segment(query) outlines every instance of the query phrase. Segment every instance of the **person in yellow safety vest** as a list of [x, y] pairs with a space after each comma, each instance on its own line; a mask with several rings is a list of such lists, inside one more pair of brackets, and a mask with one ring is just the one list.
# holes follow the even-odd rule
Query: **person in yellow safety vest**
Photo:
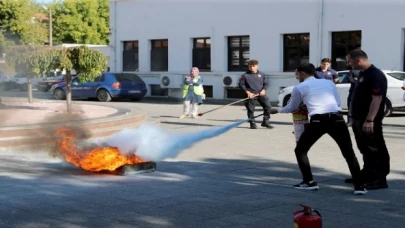
[[[203, 80], [201, 76], [199, 74], [199, 70], [197, 67], [193, 67], [190, 72], [190, 75], [189, 75], [184, 78], [183, 85], [183, 114], [178, 118], [184, 118], [190, 114], [193, 118], [197, 119], [198, 112], [198, 105], [202, 104], [203, 96], [204, 98]], [[190, 112], [190, 104], [191, 106], [191, 114]]]

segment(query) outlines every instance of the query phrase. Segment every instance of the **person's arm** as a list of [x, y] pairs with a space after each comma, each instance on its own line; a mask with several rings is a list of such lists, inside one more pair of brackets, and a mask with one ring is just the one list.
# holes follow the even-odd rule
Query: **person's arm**
[[338, 73], [334, 70], [332, 72], [332, 77], [335, 84], [338, 84], [339, 82], [339, 77]]
[[383, 95], [386, 94], [387, 88], [387, 82], [383, 79], [385, 79], [385, 75], [378, 73], [379, 74], [375, 74], [370, 77], [371, 89], [372, 100], [370, 105], [369, 110], [367, 117], [367, 121], [373, 122], [375, 117], [377, 114], [381, 104]]
[[266, 91], [269, 85], [269, 83], [266, 75], [264, 74], [262, 74], [263, 80], [263, 86], [262, 90], [265, 90]]
[[338, 107], [341, 107], [341, 100], [336, 87], [335, 85], [333, 88], [334, 97], [338, 105]]
[[298, 87], [299, 86], [295, 86], [292, 91], [290, 101], [290, 103], [286, 106], [278, 109], [278, 113], [291, 113], [297, 110], [302, 102], [301, 92], [300, 91]]
[[245, 74], [242, 74], [240, 78], [239, 79], [239, 87], [246, 92], [247, 92], [246, 84], [245, 80], [246, 82]]
[[200, 76], [197, 81], [198, 82], [193, 83], [194, 86], [200, 86], [203, 82], [203, 80], [201, 76]]
[[193, 84], [192, 83], [192, 81], [191, 76], [186, 76], [184, 79], [183, 83], [187, 85]]

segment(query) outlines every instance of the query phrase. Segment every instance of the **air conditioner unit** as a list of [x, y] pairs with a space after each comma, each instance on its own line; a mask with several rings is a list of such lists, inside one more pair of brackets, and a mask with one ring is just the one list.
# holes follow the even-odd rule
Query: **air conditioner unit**
[[223, 85], [226, 87], [238, 87], [239, 85], [239, 80], [241, 76], [242, 75], [225, 75], [223, 78]]
[[161, 88], [181, 88], [181, 86], [183, 82], [183, 75], [160, 75], [160, 84]]

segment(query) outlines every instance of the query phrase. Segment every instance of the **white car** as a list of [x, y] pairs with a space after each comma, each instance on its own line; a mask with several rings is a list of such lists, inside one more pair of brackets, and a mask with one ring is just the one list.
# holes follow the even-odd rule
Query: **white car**
[[[387, 78], [388, 85], [387, 96], [387, 100], [385, 106], [385, 116], [390, 116], [393, 112], [396, 109], [405, 107], [405, 101], [403, 100], [403, 96], [404, 90], [401, 88], [405, 85], [403, 83], [405, 79], [405, 72], [397, 71], [383, 70]], [[349, 71], [338, 71], [339, 78], [339, 82], [340, 83], [336, 84], [341, 101], [342, 110], [348, 110], [347, 100], [349, 92], [350, 84], [345, 78], [349, 75]], [[290, 86], [280, 90], [278, 98], [278, 106], [283, 107], [287, 105], [291, 97], [291, 93], [294, 87], [295, 86]]]

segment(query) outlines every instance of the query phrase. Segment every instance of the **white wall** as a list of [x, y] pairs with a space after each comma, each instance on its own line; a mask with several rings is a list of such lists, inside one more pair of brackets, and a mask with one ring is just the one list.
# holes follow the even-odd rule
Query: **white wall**
[[[405, 1], [399, 1], [385, 0], [380, 2], [363, 0], [340, 1], [336, 0], [308, 0], [304, 1], [290, 0], [242, 0], [236, 1], [230, 0], [212, 1], [190, 0], [185, 1], [169, 0], [126, 0], [111, 2], [110, 12], [111, 38], [111, 71], [122, 71], [122, 41], [139, 40], [139, 72], [148, 84], [160, 84], [159, 73], [150, 74], [150, 39], [169, 39], [169, 73], [187, 73], [192, 66], [192, 38], [203, 37], [211, 37], [211, 74], [203, 74], [206, 83], [214, 84], [214, 98], [221, 98], [225, 96], [222, 81], [223, 75], [227, 75], [227, 36], [250, 35], [250, 58], [260, 60], [260, 69], [270, 75], [270, 99], [275, 101], [280, 87], [297, 84], [293, 74], [280, 73], [283, 69], [283, 44], [282, 35], [288, 33], [310, 33], [310, 62], [319, 65], [320, 58], [331, 57], [331, 32], [339, 31], [362, 30], [362, 49], [367, 52], [371, 61], [381, 68], [386, 69], [403, 69], [404, 48], [403, 29], [405, 25]], [[323, 18], [321, 13], [323, 9]]]

